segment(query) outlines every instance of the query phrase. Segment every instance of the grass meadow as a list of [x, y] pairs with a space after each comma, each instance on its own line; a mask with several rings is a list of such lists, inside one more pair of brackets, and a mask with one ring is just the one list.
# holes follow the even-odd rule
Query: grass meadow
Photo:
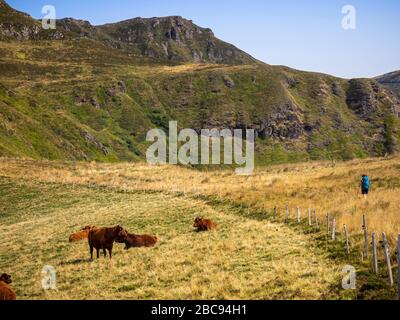
[[[19, 299], [342, 299], [395, 298], [395, 291], [387, 289], [382, 255], [380, 255], [380, 275], [372, 277], [369, 272], [370, 265], [368, 261], [361, 262], [362, 211], [366, 213], [369, 232], [388, 233], [393, 253], [395, 240], [400, 230], [399, 175], [400, 157], [356, 160], [343, 163], [328, 162], [281, 165], [258, 169], [253, 176], [241, 177], [229, 170], [193, 170], [181, 167], [134, 164], [104, 164], [21, 160], [2, 158], [0, 164], [0, 271], [12, 274], [14, 281], [13, 285]], [[122, 245], [116, 245], [114, 260], [89, 260], [88, 243], [68, 244], [68, 235], [86, 225], [110, 226], [121, 224], [131, 232], [157, 235], [161, 241], [155, 248], [124, 251]], [[322, 226], [327, 212], [337, 218], [339, 242], [332, 244], [325, 238], [324, 232], [305, 227], [306, 209], [316, 209]], [[345, 291], [340, 289], [342, 267], [353, 262], [361, 273], [357, 290]], [[45, 291], [41, 288], [42, 268], [46, 265], [55, 266], [57, 273], [57, 291]], [[211, 233], [198, 234], [193, 231], [192, 224], [196, 216], [211, 218], [220, 226]], [[359, 193], [359, 181], [363, 172], [370, 175], [373, 186], [371, 195], [365, 201]], [[352, 254], [349, 258], [344, 257], [343, 238], [340, 233], [345, 222], [350, 230]], [[290, 223], [283, 223], [284, 207], [287, 203], [290, 208]], [[299, 227], [296, 222], [296, 206], [301, 208], [303, 222]], [[278, 206], [278, 215], [275, 220], [271, 215], [274, 205]]]

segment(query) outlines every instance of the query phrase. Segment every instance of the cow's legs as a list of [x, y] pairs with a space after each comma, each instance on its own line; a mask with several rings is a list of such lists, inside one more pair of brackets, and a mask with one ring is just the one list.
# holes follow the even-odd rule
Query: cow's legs
[[105, 247], [103, 250], [104, 258], [106, 258], [107, 257], [107, 253]]
[[100, 257], [100, 249], [96, 249], [97, 253], [97, 259], [101, 258]]
[[90, 246], [90, 250], [91, 260], [93, 260], [93, 253], [94, 249], [93, 246]]

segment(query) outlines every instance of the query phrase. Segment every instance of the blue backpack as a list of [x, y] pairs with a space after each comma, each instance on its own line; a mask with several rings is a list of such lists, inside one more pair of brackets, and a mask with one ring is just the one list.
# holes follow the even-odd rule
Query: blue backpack
[[370, 187], [370, 181], [368, 176], [364, 176], [366, 177], [363, 177], [362, 182], [362, 188], [365, 189], [369, 189]]

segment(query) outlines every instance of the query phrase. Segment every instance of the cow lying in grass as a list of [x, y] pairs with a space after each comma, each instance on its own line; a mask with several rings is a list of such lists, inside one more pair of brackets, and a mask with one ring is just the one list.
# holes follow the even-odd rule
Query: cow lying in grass
[[157, 237], [149, 235], [140, 235], [128, 234], [126, 238], [124, 239], [119, 239], [115, 242], [122, 243], [126, 244], [125, 250], [129, 250], [130, 248], [147, 247], [153, 247], [157, 244], [158, 240]]
[[96, 249], [97, 253], [97, 257], [99, 260], [100, 250], [103, 250], [104, 256], [105, 258], [107, 255], [107, 249], [111, 260], [112, 256], [112, 252], [114, 243], [116, 240], [120, 241], [126, 239], [128, 233], [121, 226], [117, 226], [113, 228], [90, 229], [88, 239], [90, 250], [91, 259], [93, 260], [93, 250]]
[[16, 295], [9, 285], [10, 284], [12, 283], [11, 276], [7, 274], [2, 274], [0, 277], [0, 301], [11, 300], [16, 300]]
[[212, 221], [208, 219], [198, 218], [196, 218], [194, 223], [194, 227], [195, 227], [197, 232], [211, 231], [212, 230], [216, 228], [216, 224]]
[[76, 233], [71, 234], [69, 238], [69, 242], [71, 243], [81, 241], [87, 239], [88, 239], [88, 237], [90, 230], [94, 229], [98, 229], [95, 226], [91, 227], [89, 226], [87, 226], [80, 231]]

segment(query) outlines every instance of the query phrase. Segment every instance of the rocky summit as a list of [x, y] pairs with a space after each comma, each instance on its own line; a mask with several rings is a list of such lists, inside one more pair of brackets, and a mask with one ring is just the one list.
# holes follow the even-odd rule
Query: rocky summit
[[152, 128], [167, 129], [169, 120], [177, 120], [180, 128], [254, 129], [257, 134], [256, 151], [257, 163], [263, 164], [321, 159], [351, 159], [356, 157], [379, 156], [398, 151], [400, 138], [400, 104], [398, 94], [399, 72], [372, 79], [343, 79], [324, 74], [304, 72], [281, 66], [273, 66], [260, 62], [234, 46], [216, 38], [210, 29], [199, 27], [191, 21], [178, 16], [155, 18], [138, 18], [94, 27], [90, 22], [68, 18], [57, 20], [56, 30], [43, 30], [40, 22], [23, 13], [19, 12], [0, 0], [0, 156], [116, 162], [144, 159], [147, 147], [146, 134]]
[[254, 61], [252, 57], [235, 47], [216, 38], [211, 29], [201, 28], [190, 21], [178, 16], [173, 17], [155, 18], [146, 19], [138, 18], [117, 23], [100, 26], [96, 28], [103, 36], [103, 40], [112, 38], [117, 48], [122, 48], [136, 53], [154, 58], [165, 59], [180, 62], [191, 62], [235, 64], [241, 64], [250, 63]]

